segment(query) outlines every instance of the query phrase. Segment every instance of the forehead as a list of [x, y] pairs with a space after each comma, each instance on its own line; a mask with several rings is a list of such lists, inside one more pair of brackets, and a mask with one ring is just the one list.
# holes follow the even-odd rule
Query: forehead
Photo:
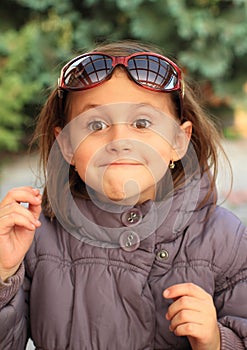
[[175, 114], [175, 107], [172, 101], [171, 93], [151, 91], [140, 86], [130, 79], [124, 69], [120, 67], [115, 70], [111, 78], [100, 85], [88, 90], [72, 92], [68, 94], [68, 108], [67, 110], [69, 119], [71, 119], [90, 108], [107, 104], [127, 102], [132, 103], [146, 103], [151, 105], [155, 108], [162, 110], [164, 112], [174, 116]]

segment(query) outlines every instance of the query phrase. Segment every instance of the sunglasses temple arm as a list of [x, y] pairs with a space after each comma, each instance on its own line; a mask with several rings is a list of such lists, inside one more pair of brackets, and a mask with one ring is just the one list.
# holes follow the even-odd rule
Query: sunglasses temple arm
[[65, 120], [65, 116], [64, 112], [66, 96], [67, 95], [67, 91], [64, 90], [58, 87], [57, 91], [58, 105], [58, 111], [60, 118]]

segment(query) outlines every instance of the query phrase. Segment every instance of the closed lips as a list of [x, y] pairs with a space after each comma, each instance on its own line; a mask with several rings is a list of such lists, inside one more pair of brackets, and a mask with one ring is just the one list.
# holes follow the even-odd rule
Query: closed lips
[[126, 160], [123, 160], [119, 161], [115, 161], [103, 164], [100, 166], [112, 166], [116, 165], [114, 166], [119, 165], [117, 166], [126, 165], [135, 165], [133, 166], [139, 165], [143, 165], [143, 164], [139, 162], [135, 162]]

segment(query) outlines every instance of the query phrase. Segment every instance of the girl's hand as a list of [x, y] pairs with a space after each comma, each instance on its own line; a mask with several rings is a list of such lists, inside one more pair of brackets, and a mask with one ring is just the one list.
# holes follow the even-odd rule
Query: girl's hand
[[[40, 226], [40, 221], [38, 220], [41, 210], [41, 196], [39, 190], [28, 187], [19, 187], [21, 188], [12, 189], [0, 203], [0, 277], [4, 280], [13, 275], [18, 269], [33, 240], [36, 228]], [[24, 207], [21, 203], [28, 203], [28, 207]]]
[[168, 299], [172, 298], [174, 301], [170, 306], [166, 315], [166, 319], [170, 321], [170, 329], [176, 336], [187, 336], [193, 350], [220, 350], [220, 334], [217, 322], [217, 317], [215, 307], [211, 296], [204, 290], [198, 286], [191, 283], [184, 283], [171, 286], [163, 292], [163, 296]]

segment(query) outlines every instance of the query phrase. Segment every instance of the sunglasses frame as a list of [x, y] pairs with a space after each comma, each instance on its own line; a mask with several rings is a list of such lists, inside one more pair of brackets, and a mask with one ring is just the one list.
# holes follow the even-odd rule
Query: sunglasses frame
[[[74, 58], [67, 63], [61, 70], [60, 78], [58, 80], [58, 87], [63, 90], [70, 91], [80, 91], [90, 89], [102, 84], [104, 82], [110, 77], [114, 70], [118, 65], [124, 66], [129, 75], [133, 81], [142, 87], [152, 91], [165, 92], [180, 91], [183, 98], [184, 94], [184, 87], [181, 69], [172, 61], [168, 58], [162, 55], [156, 53], [150, 52], [139, 52], [132, 54], [128, 56], [114, 56], [100, 52], [94, 51], [96, 52], [91, 52], [80, 55]], [[129, 70], [128, 65], [128, 61], [133, 58], [144, 55], [147, 56], [153, 56], [163, 60], [167, 63], [174, 69], [177, 74], [177, 79], [178, 79], [177, 83], [175, 87], [170, 89], [156, 89], [142, 84], [134, 78]], [[70, 87], [66, 85], [65, 80], [65, 74], [69, 67], [76, 61], [88, 56], [93, 56], [95, 55], [101, 55], [111, 59], [112, 61], [112, 67], [106, 75], [104, 79], [99, 82], [94, 83], [85, 87]]]

